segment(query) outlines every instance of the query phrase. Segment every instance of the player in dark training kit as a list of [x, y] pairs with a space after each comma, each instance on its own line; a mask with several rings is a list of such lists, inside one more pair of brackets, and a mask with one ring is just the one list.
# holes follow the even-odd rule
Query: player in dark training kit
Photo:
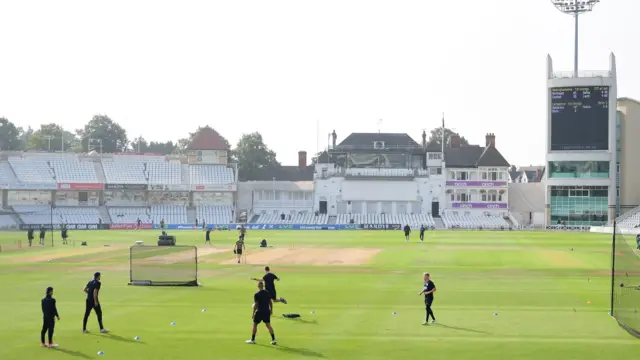
[[245, 249], [245, 245], [243, 239], [240, 239], [235, 243], [234, 248], [234, 254], [236, 254], [237, 258], [237, 263], [241, 263], [241, 260], [243, 252]]
[[434, 324], [436, 321], [435, 317], [431, 308], [434, 298], [434, 292], [436, 292], [436, 287], [434, 283], [430, 279], [430, 273], [424, 273], [424, 285], [423, 289], [419, 294], [420, 296], [424, 294], [425, 298], [426, 314], [426, 320], [422, 325], [428, 325], [430, 316], [432, 319], [431, 324]]
[[421, 225], [420, 230], [420, 241], [423, 242], [424, 240], [424, 234], [426, 229], [424, 225]]
[[88, 332], [86, 328], [89, 315], [90, 315], [92, 310], [95, 310], [100, 328], [100, 333], [108, 333], [109, 331], [104, 328], [102, 320], [102, 312], [101, 305], [99, 301], [99, 291], [101, 287], [101, 281], [100, 283], [101, 275], [99, 271], [94, 274], [94, 279], [89, 282], [84, 289], [84, 292], [87, 293], [85, 314], [83, 320], [83, 332], [86, 333]]
[[[55, 319], [60, 320], [56, 305], [56, 301], [53, 297], [53, 287], [48, 287], [46, 290], [46, 296], [42, 299], [41, 304], [43, 315], [43, 324], [41, 332], [41, 345], [44, 347], [49, 347], [54, 348], [59, 346], [53, 342], [53, 338], [55, 323]], [[48, 343], [45, 343], [45, 336], [48, 332]]]
[[29, 228], [27, 232], [27, 234], [29, 246], [32, 246], [32, 242], [34, 238], [34, 230], [31, 228]]
[[63, 243], [64, 244], [68, 244], [68, 240], [67, 242], [68, 236], [68, 230], [66, 224], [62, 224], [61, 229], [61, 236]]
[[265, 290], [269, 292], [273, 301], [278, 302], [282, 302], [283, 304], [287, 304], [287, 301], [283, 298], [277, 298], [277, 295], [275, 285], [275, 281], [280, 281], [280, 279], [274, 274], [270, 272], [270, 268], [268, 266], [264, 268], [266, 273], [262, 278], [250, 278], [253, 280], [264, 283]]
[[270, 320], [272, 313], [272, 301], [270, 293], [264, 289], [264, 284], [259, 281], [258, 286], [259, 291], [254, 294], [254, 303], [252, 307], [252, 317], [253, 323], [251, 339], [246, 341], [247, 344], [255, 344], [255, 338], [257, 331], [257, 325], [264, 322], [271, 336], [271, 345], [277, 345], [273, 328], [271, 327]]
[[46, 231], [44, 227], [42, 227], [41, 226], [39, 235], [40, 245], [44, 245], [44, 240]]
[[206, 231], [205, 240], [205, 244], [204, 242], [205, 246], [208, 242], [210, 246], [211, 244], [210, 236], [211, 228], [208, 228]]
[[409, 224], [405, 225], [403, 229], [406, 241], [407, 242], [408, 242], [410, 238], [410, 234], [411, 230], [410, 226], [408, 225]]

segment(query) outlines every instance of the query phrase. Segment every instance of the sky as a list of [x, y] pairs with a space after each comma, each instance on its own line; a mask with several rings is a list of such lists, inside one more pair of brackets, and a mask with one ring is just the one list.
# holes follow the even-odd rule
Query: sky
[[[202, 125], [211, 125], [234, 145], [243, 133], [258, 131], [283, 165], [295, 165], [299, 149], [312, 154], [327, 147], [328, 133], [335, 129], [339, 142], [352, 132], [384, 132], [407, 133], [419, 142], [421, 131], [439, 127], [444, 112], [446, 124], [473, 143], [483, 145], [486, 132], [496, 134], [496, 146], [510, 163], [518, 165], [543, 164], [546, 111], [546, 54], [552, 55], [555, 71], [573, 69], [573, 19], [555, 9], [550, 0], [468, 0], [446, 1], [402, 0], [262, 0], [100, 1], [0, 0], [0, 115], [23, 127], [55, 122], [70, 130], [80, 128], [96, 114], [106, 114], [126, 129], [130, 139], [140, 136], [155, 141], [178, 140]], [[638, 20], [639, 0], [604, 0], [580, 19], [580, 70], [608, 70], [610, 52], [617, 54], [618, 96], [640, 99], [640, 54]]]

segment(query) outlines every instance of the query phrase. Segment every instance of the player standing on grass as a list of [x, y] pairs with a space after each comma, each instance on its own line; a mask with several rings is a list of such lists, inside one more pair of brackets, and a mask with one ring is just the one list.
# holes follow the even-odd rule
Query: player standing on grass
[[274, 274], [270, 272], [270, 267], [266, 265], [265, 270], [265, 275], [261, 278], [250, 278], [253, 280], [264, 283], [266, 291], [270, 293], [272, 300], [276, 302], [282, 302], [283, 304], [287, 304], [287, 301], [283, 298], [277, 298], [277, 295], [275, 285], [275, 280], [280, 281], [280, 279]]
[[421, 225], [420, 230], [420, 241], [423, 242], [424, 240], [424, 234], [426, 229], [424, 225]]
[[237, 258], [237, 263], [240, 263], [243, 252], [245, 250], [245, 246], [244, 241], [241, 237], [235, 244], [234, 247], [234, 254], [236, 254]]
[[410, 226], [408, 224], [403, 227], [405, 228], [403, 228], [406, 241], [407, 242], [408, 242], [410, 238], [410, 234], [411, 230]]
[[205, 238], [205, 244], [204, 242], [205, 246], [208, 242], [210, 246], [211, 244], [210, 236], [211, 228], [207, 228]]
[[[53, 287], [48, 287], [46, 290], [46, 296], [42, 299], [41, 304], [43, 315], [43, 324], [41, 332], [41, 345], [44, 347], [49, 347], [54, 348], [59, 346], [53, 342], [53, 336], [55, 324], [55, 319], [60, 320], [56, 305], [56, 301], [53, 297]], [[48, 343], [45, 343], [45, 336], [48, 332]]]
[[67, 242], [68, 236], [68, 230], [66, 224], [62, 224], [61, 227], [61, 236], [63, 243], [64, 244], [68, 244], [68, 240]]
[[243, 242], [244, 241], [246, 232], [246, 227], [245, 229], [244, 225], [241, 225], [239, 229], [240, 234], [240, 238]]
[[272, 303], [271, 296], [268, 291], [264, 290], [264, 284], [259, 281], [258, 286], [259, 291], [254, 294], [254, 303], [252, 307], [252, 317], [253, 323], [251, 339], [246, 341], [247, 344], [255, 344], [255, 338], [257, 331], [257, 325], [264, 322], [271, 336], [271, 344], [276, 346], [277, 342], [275, 338], [274, 331], [270, 323], [270, 318], [272, 314]]
[[27, 232], [28, 242], [30, 248], [32, 246], [32, 242], [34, 238], [34, 230], [31, 228], [29, 228]]
[[46, 231], [44, 227], [42, 227], [41, 226], [39, 235], [40, 245], [44, 245], [44, 240]]
[[102, 311], [99, 299], [99, 291], [101, 287], [101, 281], [100, 283], [101, 275], [100, 271], [94, 274], [94, 279], [89, 282], [84, 289], [84, 292], [87, 293], [85, 314], [83, 320], [83, 332], [88, 333], [86, 328], [89, 315], [90, 315], [92, 310], [95, 310], [100, 328], [100, 333], [108, 333], [109, 331], [104, 328], [102, 320]]
[[420, 296], [424, 294], [425, 298], [426, 314], [426, 320], [422, 325], [428, 325], [430, 316], [432, 319], [431, 324], [434, 324], [436, 321], [435, 317], [431, 308], [432, 302], [433, 304], [434, 297], [433, 293], [436, 292], [436, 287], [434, 283], [430, 279], [430, 274], [426, 271], [423, 278], [424, 280], [424, 285], [423, 289], [419, 294]]

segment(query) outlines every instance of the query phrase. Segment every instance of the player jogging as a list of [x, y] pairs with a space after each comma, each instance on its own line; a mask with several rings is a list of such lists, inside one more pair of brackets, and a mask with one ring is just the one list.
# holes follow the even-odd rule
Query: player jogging
[[27, 232], [28, 242], [30, 248], [32, 246], [32, 242], [34, 238], [34, 230], [31, 228], [29, 228]]
[[271, 336], [271, 344], [276, 346], [277, 342], [275, 338], [274, 331], [270, 323], [270, 318], [272, 314], [272, 302], [271, 295], [264, 288], [264, 284], [259, 281], [258, 286], [259, 291], [254, 294], [254, 303], [252, 307], [252, 317], [253, 323], [251, 339], [246, 341], [247, 344], [255, 344], [255, 338], [257, 331], [257, 325], [264, 322]]
[[411, 230], [410, 226], [408, 224], [403, 227], [405, 228], [403, 228], [406, 241], [407, 242], [408, 242], [410, 238], [410, 234]]
[[39, 239], [40, 245], [44, 245], [44, 240], [46, 231], [47, 230], [43, 227], [40, 228]]
[[204, 242], [205, 246], [208, 242], [210, 246], [211, 244], [210, 236], [211, 228], [207, 228], [205, 238], [205, 244]]
[[235, 243], [234, 248], [234, 254], [236, 254], [237, 258], [237, 263], [240, 263], [243, 252], [243, 251], [245, 248], [244, 240], [241, 238]]
[[259, 282], [264, 283], [265, 290], [269, 292], [273, 301], [278, 302], [282, 302], [283, 304], [287, 304], [287, 302], [283, 297], [277, 298], [277, 295], [275, 285], [275, 280], [280, 281], [279, 277], [274, 274], [270, 272], [270, 267], [266, 265], [265, 270], [265, 275], [261, 278], [251, 278], [251, 279]]
[[99, 291], [101, 287], [101, 273], [97, 271], [94, 275], [94, 279], [89, 282], [84, 288], [84, 292], [87, 293], [85, 313], [83, 320], [83, 332], [88, 333], [86, 327], [89, 315], [90, 315], [92, 310], [95, 310], [96, 315], [98, 319], [101, 334], [110, 332], [104, 328], [102, 320], [102, 312], [101, 305], [99, 299]]
[[434, 297], [433, 293], [436, 292], [436, 287], [434, 283], [430, 279], [430, 274], [426, 271], [423, 278], [424, 280], [424, 285], [423, 289], [419, 294], [420, 296], [424, 294], [425, 298], [426, 314], [426, 320], [422, 325], [428, 325], [430, 316], [432, 319], [431, 324], [434, 324], [436, 321], [435, 317], [431, 308], [432, 302], [433, 304]]
[[421, 225], [420, 230], [420, 241], [423, 242], [424, 240], [424, 234], [426, 229], [424, 225]]
[[[41, 344], [43, 347], [47, 347], [54, 348], [59, 346], [53, 342], [53, 336], [55, 324], [55, 319], [60, 320], [56, 305], [56, 301], [53, 297], [53, 287], [48, 287], [46, 290], [46, 296], [42, 299], [41, 304], [43, 315], [43, 324], [41, 332]], [[48, 332], [48, 343], [45, 343], [45, 336]]]

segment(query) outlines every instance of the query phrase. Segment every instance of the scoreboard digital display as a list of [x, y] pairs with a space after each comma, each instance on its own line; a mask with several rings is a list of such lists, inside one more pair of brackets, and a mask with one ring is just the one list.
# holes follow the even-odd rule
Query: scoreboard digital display
[[550, 89], [551, 107], [551, 151], [588, 150], [608, 150], [609, 146], [608, 134], [609, 128], [609, 86], [591, 86], [589, 87], [563, 87]]

